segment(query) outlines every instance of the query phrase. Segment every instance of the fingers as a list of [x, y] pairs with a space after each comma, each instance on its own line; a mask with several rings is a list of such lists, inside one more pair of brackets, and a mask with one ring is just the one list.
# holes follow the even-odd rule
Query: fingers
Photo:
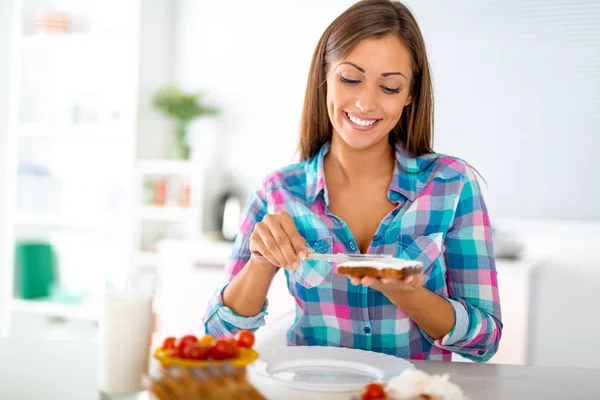
[[421, 273], [417, 275], [411, 275], [401, 279], [365, 277], [360, 278], [354, 277], [349, 277], [352, 285], [360, 285], [367, 286], [380, 291], [397, 290], [410, 291], [423, 286], [425, 278]]
[[307, 254], [309, 250], [306, 246], [306, 241], [299, 233], [292, 218], [285, 212], [281, 219], [281, 226], [285, 232], [289, 239], [291, 245], [293, 249], [294, 254], [297, 258], [301, 260], [305, 259]]
[[356, 286], [360, 284], [361, 284], [361, 278], [355, 277], [350, 277], [350, 282], [351, 280], [352, 285]]
[[370, 286], [374, 284], [378, 279], [373, 277], [363, 277], [361, 281], [361, 284], [365, 286]]
[[273, 266], [278, 267], [279, 263], [276, 257], [273, 256], [264, 243], [259, 232], [260, 228], [259, 229], [258, 224], [251, 236], [250, 243], [250, 250], [252, 254], [257, 254], [265, 258], [267, 262], [273, 265]]
[[286, 267], [290, 265], [285, 258], [282, 252], [278, 243], [279, 239], [275, 237], [271, 231], [270, 227], [266, 225], [257, 225], [256, 230], [260, 238], [262, 245], [265, 250], [266, 254], [262, 253], [267, 259], [276, 266], [281, 267]]
[[274, 214], [269, 214], [265, 216], [263, 220], [255, 226], [254, 231], [251, 236], [250, 250], [254, 253], [259, 253], [265, 257], [271, 264], [288, 269], [295, 270], [300, 268], [300, 259], [304, 259], [310, 250], [306, 247], [306, 242], [299, 233], [292, 218], [285, 212]]
[[297, 231], [292, 220], [291, 223], [291, 228], [286, 221], [287, 231], [283, 224], [286, 220], [286, 216], [280, 216], [280, 218], [270, 218], [266, 221], [278, 247], [283, 257], [282, 261], [284, 266], [298, 266], [299, 259], [291, 240], [290, 235], [294, 236]]

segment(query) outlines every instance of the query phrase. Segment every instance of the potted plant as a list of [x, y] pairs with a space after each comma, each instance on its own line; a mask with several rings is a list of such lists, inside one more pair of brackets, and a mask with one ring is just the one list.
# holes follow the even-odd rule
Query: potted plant
[[204, 104], [201, 100], [203, 93], [199, 92], [193, 93], [185, 93], [175, 86], [171, 85], [159, 90], [155, 95], [153, 101], [153, 106], [175, 121], [177, 125], [175, 140], [175, 146], [173, 150], [173, 157], [179, 159], [189, 159], [190, 149], [187, 139], [187, 135], [191, 122], [199, 117], [212, 116], [218, 114], [218, 109], [214, 107]]

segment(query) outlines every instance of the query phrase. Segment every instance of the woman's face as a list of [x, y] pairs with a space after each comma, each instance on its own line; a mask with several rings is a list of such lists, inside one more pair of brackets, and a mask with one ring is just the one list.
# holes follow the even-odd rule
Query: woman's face
[[389, 133], [398, 122], [402, 114], [403, 108], [411, 102], [410, 85], [412, 77], [410, 53], [397, 37], [390, 35], [383, 38], [373, 38], [365, 39], [358, 44], [347, 57], [332, 64], [327, 75], [327, 105], [329, 117], [333, 127], [333, 136], [337, 135], [350, 147], [356, 149], [366, 149], [387, 139]]

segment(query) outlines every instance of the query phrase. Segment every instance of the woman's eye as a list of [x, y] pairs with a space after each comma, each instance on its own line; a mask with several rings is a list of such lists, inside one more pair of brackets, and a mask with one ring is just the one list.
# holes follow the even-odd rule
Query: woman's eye
[[341, 75], [340, 74], [340, 78], [341, 82], [349, 84], [356, 84], [360, 83], [360, 80], [354, 80], [348, 79]]
[[384, 86], [380, 86], [383, 91], [388, 94], [396, 94], [400, 92], [401, 88], [395, 88], [397, 89], [389, 88]]

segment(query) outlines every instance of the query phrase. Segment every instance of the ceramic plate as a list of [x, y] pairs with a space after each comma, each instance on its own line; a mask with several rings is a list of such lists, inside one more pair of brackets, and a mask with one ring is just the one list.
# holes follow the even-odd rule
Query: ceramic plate
[[365, 385], [372, 382], [386, 382], [407, 369], [414, 368], [413, 364], [403, 359], [380, 353], [346, 348], [313, 346], [292, 346], [286, 347], [273, 348], [261, 351], [258, 360], [249, 367], [252, 372], [261, 376], [269, 378], [281, 385], [292, 388], [304, 390], [326, 392], [341, 392], [362, 390]]

